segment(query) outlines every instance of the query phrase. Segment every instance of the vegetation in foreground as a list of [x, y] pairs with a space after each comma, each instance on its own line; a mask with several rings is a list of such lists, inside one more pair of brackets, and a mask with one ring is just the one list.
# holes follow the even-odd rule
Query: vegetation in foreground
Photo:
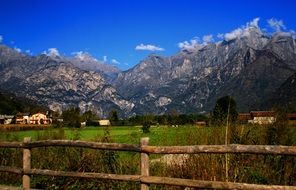
[[[150, 133], [143, 133], [140, 127], [115, 127], [75, 129], [52, 129], [41, 131], [26, 131], [1, 133], [1, 140], [12, 141], [22, 141], [23, 136], [32, 136], [34, 140], [55, 139], [68, 139], [79, 140], [77, 139], [105, 142], [114, 142], [138, 144], [141, 136], [150, 136], [150, 145], [185, 145], [208, 144], [225, 144], [225, 127], [206, 127], [200, 128], [192, 126], [166, 127], [160, 126], [150, 128]], [[114, 173], [121, 174], [139, 174], [140, 157], [138, 153], [132, 153], [96, 150], [92, 150], [80, 148], [50, 147], [52, 148], [37, 148], [32, 150], [32, 167], [36, 168], [69, 171]], [[250, 183], [269, 184], [296, 185], [296, 158], [289, 156], [255, 155], [230, 155], [229, 160], [230, 165], [229, 170], [229, 181]], [[173, 162], [169, 165], [162, 163], [155, 163], [151, 165], [151, 175], [158, 176], [165, 176], [194, 179], [225, 181], [225, 157], [221, 155], [209, 154], [191, 155], [181, 164], [177, 162]], [[250, 144], [269, 144], [296, 145], [296, 128], [275, 123], [269, 126], [243, 125], [230, 128], [229, 143]], [[88, 180], [82, 179], [33, 176], [32, 183], [32, 188], [59, 189], [139, 189], [139, 184], [130, 182], [116, 182], [105, 180]], [[0, 151], [0, 165], [22, 167], [22, 154], [21, 150], [15, 149], [2, 149]], [[21, 176], [1, 173], [0, 184], [21, 185]], [[160, 186], [152, 186], [151, 189], [183, 189], [178, 187]], [[160, 155], [151, 155], [152, 160]]]
[[[258, 145], [260, 144], [296, 146], [296, 128], [288, 125], [283, 115], [279, 114], [275, 123], [263, 126], [255, 125], [238, 125], [235, 121], [236, 114], [235, 109], [235, 104], [229, 97], [215, 106], [215, 111], [209, 126], [203, 127], [197, 127], [191, 124], [185, 125], [180, 125], [180, 117], [173, 117], [169, 116], [159, 117], [146, 116], [134, 118], [128, 122], [141, 123], [143, 127], [116, 127], [112, 126], [106, 127], [66, 128], [61, 127], [37, 131], [33, 130], [29, 131], [7, 132], [1, 131], [0, 139], [7, 141], [22, 141], [24, 136], [31, 136], [34, 140], [57, 139], [87, 140], [101, 142], [114, 142], [134, 144], [138, 144], [141, 137], [146, 136], [150, 137], [150, 145], [187, 145], [210, 144], [223, 144], [228, 143]], [[134, 153], [94, 150], [80, 148], [51, 147], [47, 148], [33, 148], [32, 153], [32, 168], [66, 171], [91, 172], [125, 174], [140, 174], [140, 154]], [[296, 158], [291, 156], [256, 155], [244, 154], [229, 154], [228, 159], [228, 181], [246, 183], [288, 185], [296, 185]], [[202, 180], [225, 181], [227, 177], [225, 172], [226, 164], [225, 155], [207, 154], [198, 154], [185, 156], [183, 160], [173, 159], [168, 163], [162, 162], [155, 162], [151, 163], [150, 171], [152, 176], [162, 176]], [[32, 188], [45, 189], [139, 189], [139, 183], [104, 180], [96, 180], [55, 177], [32, 176]], [[0, 148], [0, 165], [22, 167], [22, 150]], [[21, 185], [21, 176], [4, 173], [0, 173], [0, 184]], [[179, 187], [152, 185], [150, 189], [184, 189]], [[164, 126], [154, 121], [169, 121], [158, 119], [171, 117], [175, 123], [168, 123]], [[163, 158], [162, 155], [151, 155], [151, 159]], [[112, 122], [121, 122], [114, 115]], [[226, 131], [228, 135], [225, 141]], [[74, 113], [77, 113], [73, 108]]]

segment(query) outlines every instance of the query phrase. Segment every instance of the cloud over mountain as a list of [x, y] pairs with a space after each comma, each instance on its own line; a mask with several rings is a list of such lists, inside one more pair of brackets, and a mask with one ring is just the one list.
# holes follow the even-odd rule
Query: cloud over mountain
[[146, 45], [142, 43], [141, 44], [136, 46], [135, 50], [139, 50], [154, 51], [164, 51], [165, 49], [154, 45], [148, 44]]
[[49, 48], [48, 50], [43, 52], [43, 54], [44, 54], [48, 56], [53, 57], [60, 56], [60, 54], [57, 48]]
[[202, 47], [202, 44], [199, 43], [199, 39], [198, 38], [194, 38], [194, 39], [189, 40], [191, 41], [186, 41], [180, 42], [178, 43], [178, 47], [181, 49], [191, 50], [194, 49], [198, 49]]
[[111, 63], [116, 64], [120, 64], [120, 62], [115, 59], [113, 59], [112, 58]]
[[244, 26], [240, 27], [236, 29], [231, 32], [225, 34], [224, 36], [224, 40], [228, 41], [233, 40], [237, 38], [240, 38], [245, 36], [249, 36], [250, 34], [250, 29], [255, 28], [259, 28], [258, 23], [260, 19], [260, 18], [256, 17], [258, 18], [254, 18], [253, 20], [249, 22]]
[[204, 35], [203, 37], [203, 41], [204, 43], [208, 43], [214, 41], [214, 39], [212, 34], [208, 34], [210, 35]]
[[286, 28], [282, 20], [279, 20], [272, 18], [268, 20], [267, 21], [270, 27], [276, 31], [277, 32], [281, 31], [282, 29], [286, 29]]

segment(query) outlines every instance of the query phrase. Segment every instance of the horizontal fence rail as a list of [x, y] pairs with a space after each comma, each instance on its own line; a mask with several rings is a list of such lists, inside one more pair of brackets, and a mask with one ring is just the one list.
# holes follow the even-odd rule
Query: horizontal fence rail
[[[19, 168], [7, 166], [0, 166], [0, 172], [5, 172], [23, 175], [23, 189], [30, 189], [30, 176], [33, 175], [64, 177], [90, 178], [137, 182], [141, 182], [141, 190], [148, 190], [150, 184], [155, 184], [202, 188], [219, 189], [290, 189], [296, 190], [296, 186], [264, 185], [216, 181], [210, 181], [187, 179], [164, 177], [149, 176], [149, 154], [202, 154], [225, 154], [229, 153], [238, 154], [260, 154], [283, 155], [289, 155], [296, 156], [296, 146], [285, 146], [263, 145], [240, 145], [236, 144], [224, 145], [206, 145], [184, 146], [148, 146], [149, 138], [142, 138], [140, 145], [123, 144], [115, 143], [107, 143], [66, 140], [48, 140], [31, 142], [31, 138], [26, 137], [23, 142], [0, 142], [0, 148], [18, 148], [23, 149], [23, 168]], [[141, 175], [124, 175], [100, 173], [79, 172], [59, 171], [40, 169], [31, 169], [31, 149], [39, 147], [77, 147], [95, 149], [105, 150], [124, 151], [137, 152], [141, 153]]]
[[38, 141], [26, 143], [20, 142], [0, 142], [0, 148], [29, 148], [48, 147], [52, 146], [59, 147], [77, 147], [94, 149], [111, 150], [121, 151], [140, 152], [158, 154], [188, 154], [211, 153], [217, 154], [234, 153], [257, 154], [264, 154], [287, 155], [296, 155], [296, 146], [265, 145], [241, 145], [237, 144], [221, 145], [205, 145], [183, 146], [155, 146], [143, 145], [145, 146], [127, 144], [117, 143], [104, 143], [83, 141], [61, 140], [47, 140], [43, 141]]
[[263, 145], [246, 145], [230, 144], [228, 145], [207, 145], [185, 146], [143, 146], [141, 150], [143, 152], [157, 154], [187, 154], [210, 153], [221, 154], [230, 153], [235, 153], [258, 154], [264, 154], [287, 155], [296, 155], [296, 147], [290, 146], [285, 146]]

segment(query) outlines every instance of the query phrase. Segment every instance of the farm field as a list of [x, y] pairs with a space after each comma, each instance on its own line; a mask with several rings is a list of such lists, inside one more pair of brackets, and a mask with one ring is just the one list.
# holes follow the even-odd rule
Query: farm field
[[[0, 140], [15, 141], [22, 141], [24, 137], [32, 137], [32, 140], [61, 139], [95, 141], [101, 141], [104, 136], [108, 135], [110, 142], [134, 144], [138, 144], [141, 137], [150, 137], [150, 145], [184, 145], [207, 144], [224, 144], [225, 132], [225, 127], [203, 127], [187, 126], [182, 126], [177, 127], [159, 126], [152, 126], [149, 133], [143, 133], [140, 126], [121, 126], [99, 127], [87, 127], [79, 129], [73, 128], [52, 128], [41, 130], [13, 131], [1, 131], [0, 136]], [[253, 125], [246, 125], [248, 126], [241, 125], [232, 130], [231, 135], [235, 137], [239, 144], [270, 144], [266, 142], [268, 138], [266, 133], [274, 131], [268, 127]], [[288, 138], [289, 145], [296, 145], [296, 127], [286, 127], [285, 130], [280, 130], [278, 135], [285, 136]]]
[[[108, 133], [109, 138], [111, 142], [124, 143], [135, 144], [139, 143], [141, 137], [150, 137], [150, 143], [156, 145], [182, 145], [188, 144], [188, 139], [189, 135], [197, 136], [200, 134], [211, 131], [211, 128], [200, 128], [189, 126], [181, 126], [177, 128], [162, 126], [157, 127], [153, 125], [150, 129], [150, 133], [143, 134], [141, 127], [137, 126], [127, 126], [123, 127], [113, 126], [111, 127], [89, 127], [78, 129], [73, 128], [69, 128], [53, 129], [53, 128], [41, 130], [14, 131], [2, 131], [1, 134], [0, 139], [4, 140], [15, 141], [21, 141], [25, 137], [32, 137], [33, 140], [58, 139], [82, 140], [89, 141], [99, 141]], [[196, 142], [192, 144], [198, 144], [197, 140]], [[221, 130], [216, 128], [215, 130]]]

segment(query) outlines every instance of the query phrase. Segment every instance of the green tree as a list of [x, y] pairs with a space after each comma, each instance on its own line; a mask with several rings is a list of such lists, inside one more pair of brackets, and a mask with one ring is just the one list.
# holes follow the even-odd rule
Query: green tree
[[67, 127], [72, 127], [79, 128], [81, 124], [80, 109], [77, 107], [73, 107], [68, 109], [64, 111], [63, 111], [62, 115], [63, 121], [64, 126]]
[[117, 110], [113, 110], [109, 113], [109, 117], [108, 117], [111, 123], [111, 125], [117, 125], [119, 120]]
[[94, 120], [98, 120], [99, 118], [97, 115], [90, 110], [85, 112], [84, 112], [81, 117], [81, 121], [87, 121]]
[[227, 124], [228, 121], [230, 124], [235, 122], [237, 118], [238, 114], [236, 108], [236, 103], [234, 99], [232, 97], [228, 96], [225, 96], [218, 99], [212, 113], [212, 122], [215, 126], [216, 125], [222, 126]]

